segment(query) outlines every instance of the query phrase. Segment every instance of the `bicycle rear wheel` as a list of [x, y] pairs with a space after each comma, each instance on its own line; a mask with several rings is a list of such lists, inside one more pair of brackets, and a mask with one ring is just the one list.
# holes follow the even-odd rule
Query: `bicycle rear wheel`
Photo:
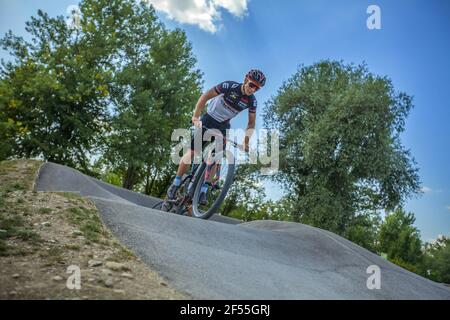
[[215, 164], [219, 164], [219, 169], [215, 175], [215, 179], [211, 179], [211, 183], [207, 192], [207, 199], [206, 203], [200, 203], [200, 196], [202, 187], [204, 184], [207, 171], [207, 166], [204, 161], [199, 169], [199, 173], [196, 177], [196, 181], [194, 182], [195, 188], [192, 201], [192, 216], [203, 219], [209, 219], [219, 208], [224, 200], [234, 178], [235, 166], [234, 162], [230, 163], [226, 157], [222, 155]]

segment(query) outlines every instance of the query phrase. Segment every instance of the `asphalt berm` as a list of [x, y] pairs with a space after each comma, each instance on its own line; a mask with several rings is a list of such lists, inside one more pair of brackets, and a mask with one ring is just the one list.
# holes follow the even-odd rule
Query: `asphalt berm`
[[[357, 245], [337, 235], [320, 229], [297, 223], [267, 220], [242, 223], [237, 220], [215, 215], [209, 221], [162, 212], [151, 208], [160, 200], [107, 184], [68, 167], [46, 162], [42, 167], [35, 187], [36, 191], [56, 191], [75, 192], [91, 199], [95, 204], [104, 222], [123, 243], [153, 269], [170, 282], [174, 287], [197, 299], [450, 299], [450, 289], [401, 268]], [[379, 268], [380, 289], [369, 289], [367, 283], [372, 271]]]

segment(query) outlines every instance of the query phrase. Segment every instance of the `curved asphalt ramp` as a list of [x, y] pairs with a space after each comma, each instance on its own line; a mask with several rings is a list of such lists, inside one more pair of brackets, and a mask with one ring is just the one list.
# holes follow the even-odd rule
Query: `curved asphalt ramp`
[[[47, 162], [41, 169], [36, 186], [37, 191], [72, 191], [91, 198], [95, 203], [104, 221], [117, 237], [143, 260], [180, 290], [190, 295], [195, 299], [450, 299], [450, 289], [444, 286], [409, 272], [335, 234], [316, 228], [296, 223], [272, 221], [256, 221], [239, 224], [239, 220], [216, 216], [216, 221], [208, 221], [162, 212], [150, 208], [161, 199], [149, 197], [107, 184], [67, 167]], [[368, 266], [379, 266], [381, 288], [368, 290], [367, 281], [371, 274], [367, 273]]]

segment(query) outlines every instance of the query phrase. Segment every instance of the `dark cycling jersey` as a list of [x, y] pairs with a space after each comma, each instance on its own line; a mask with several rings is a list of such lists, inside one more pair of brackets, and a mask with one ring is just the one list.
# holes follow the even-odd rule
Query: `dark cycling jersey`
[[247, 96], [241, 92], [242, 83], [238, 83], [233, 81], [225, 81], [216, 86], [215, 90], [219, 95], [211, 100], [208, 105], [207, 112], [209, 115], [219, 122], [223, 122], [228, 121], [234, 117], [243, 110], [248, 109], [250, 113], [256, 113], [257, 103], [254, 95]]

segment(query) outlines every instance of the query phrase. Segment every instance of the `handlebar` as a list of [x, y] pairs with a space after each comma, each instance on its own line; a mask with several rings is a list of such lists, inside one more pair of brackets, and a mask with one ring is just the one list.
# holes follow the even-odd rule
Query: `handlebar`
[[[217, 134], [213, 133], [212, 135], [217, 137], [220, 138], [224, 139], [225, 143], [228, 143], [246, 153], [247, 155], [249, 152], [250, 151], [245, 151], [244, 148], [242, 144], [239, 144], [231, 140], [229, 140], [221, 134]], [[208, 128], [202, 124], [202, 128], [204, 128], [207, 130], [218, 130], [216, 129]], [[194, 126], [195, 129], [201, 127], [198, 127]]]

